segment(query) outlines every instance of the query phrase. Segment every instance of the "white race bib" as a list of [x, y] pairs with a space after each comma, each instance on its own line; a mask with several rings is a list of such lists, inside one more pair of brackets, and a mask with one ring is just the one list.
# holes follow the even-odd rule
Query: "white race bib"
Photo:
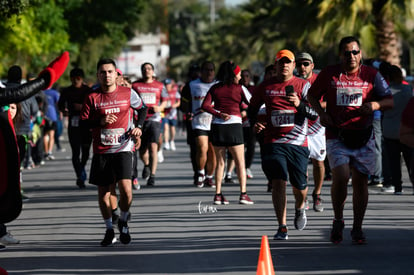
[[362, 96], [363, 94], [362, 89], [349, 87], [350, 88], [337, 88], [337, 106], [362, 106]]
[[124, 141], [125, 137], [124, 132], [125, 134], [125, 130], [122, 128], [117, 128], [115, 129], [102, 129], [101, 132], [101, 142], [103, 145], [107, 145], [111, 146], [115, 145], [119, 145]]
[[196, 124], [199, 125], [210, 125], [212, 120], [212, 115], [208, 113], [202, 113], [192, 118], [194, 119]]
[[272, 124], [274, 127], [290, 127], [294, 126], [294, 116], [295, 118], [294, 110], [273, 110], [271, 114], [271, 118]]
[[150, 105], [156, 104], [156, 93], [142, 93], [141, 96], [145, 104], [152, 104]]

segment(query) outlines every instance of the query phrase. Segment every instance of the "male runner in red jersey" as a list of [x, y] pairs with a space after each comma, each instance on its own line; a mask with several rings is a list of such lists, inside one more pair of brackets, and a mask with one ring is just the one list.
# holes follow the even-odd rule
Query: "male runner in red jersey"
[[145, 63], [141, 65], [142, 79], [133, 83], [132, 87], [141, 97], [148, 108], [148, 112], [143, 126], [142, 143], [139, 152], [141, 158], [144, 164], [144, 168], [142, 173], [142, 177], [147, 180], [147, 185], [152, 187], [155, 183], [155, 177], [158, 161], [158, 143], [161, 131], [161, 112], [166, 107], [169, 96], [164, 84], [156, 80], [154, 76], [154, 66], [150, 63]]
[[89, 94], [83, 105], [80, 118], [82, 126], [92, 128], [93, 146], [94, 155], [92, 160], [90, 176], [90, 183], [98, 186], [98, 196], [99, 206], [107, 228], [105, 236], [101, 243], [102, 246], [109, 246], [117, 241], [112, 226], [112, 211], [110, 201], [110, 191], [111, 185], [118, 183], [120, 194], [119, 206], [122, 211], [118, 221], [118, 228], [120, 232], [120, 241], [124, 244], [128, 244], [131, 239], [127, 222], [129, 215], [129, 209], [132, 202], [132, 188], [131, 184], [132, 162], [132, 155], [131, 151], [136, 140], [138, 144], [142, 133], [140, 127], [136, 127], [133, 123], [133, 111], [137, 110], [139, 119], [137, 122], [137, 126], [142, 124], [146, 114], [146, 108], [141, 98], [129, 88], [116, 85], [117, 74], [115, 62], [111, 59], [100, 59], [97, 65], [97, 76], [100, 87]]

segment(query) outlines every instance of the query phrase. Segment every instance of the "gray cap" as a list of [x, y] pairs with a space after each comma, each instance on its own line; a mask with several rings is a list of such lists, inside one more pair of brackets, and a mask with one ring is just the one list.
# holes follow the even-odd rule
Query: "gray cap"
[[303, 52], [296, 55], [296, 60], [305, 60], [303, 59], [311, 61], [313, 64], [313, 59], [312, 57], [309, 53]]

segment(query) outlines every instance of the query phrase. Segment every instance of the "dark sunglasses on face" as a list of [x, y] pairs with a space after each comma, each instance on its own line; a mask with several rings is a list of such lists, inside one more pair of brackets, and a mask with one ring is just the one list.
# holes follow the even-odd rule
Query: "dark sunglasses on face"
[[350, 56], [351, 54], [354, 55], [354, 56], [359, 54], [360, 52], [360, 50], [353, 50], [351, 51], [344, 51], [344, 55], [346, 56]]
[[299, 67], [303, 65], [303, 66], [308, 67], [311, 63], [307, 61], [303, 62], [299, 62], [295, 63], [298, 65], [296, 66], [300, 66]]

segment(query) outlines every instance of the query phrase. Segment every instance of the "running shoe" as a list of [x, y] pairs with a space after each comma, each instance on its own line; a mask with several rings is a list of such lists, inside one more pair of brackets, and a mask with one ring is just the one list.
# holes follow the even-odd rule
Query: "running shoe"
[[364, 234], [361, 229], [357, 230], [353, 229], [351, 231], [352, 243], [355, 244], [366, 244], [367, 242]]
[[324, 178], [324, 181], [331, 181], [332, 180], [332, 176], [330, 174], [326, 174]]
[[203, 183], [205, 187], [208, 187], [215, 188], [216, 186], [213, 180], [213, 178], [210, 178], [206, 177]]
[[170, 150], [171, 148], [170, 147], [170, 143], [167, 142], [163, 144], [165, 145], [163, 146], [164, 150]]
[[77, 179], [76, 184], [80, 189], [82, 189], [86, 188], [84, 181], [81, 179]]
[[314, 211], [319, 212], [323, 212], [324, 209], [322, 204], [322, 200], [320, 196], [320, 194], [312, 194], [313, 200], [313, 207]]
[[226, 176], [224, 179], [224, 183], [229, 184], [234, 184], [235, 183], [233, 179], [231, 178], [233, 177]]
[[335, 244], [339, 244], [343, 240], [343, 236], [344, 220], [336, 220], [334, 219], [330, 237], [330, 241]]
[[200, 173], [198, 173], [196, 185], [198, 188], [202, 188], [204, 185], [204, 181], [205, 179], [204, 174]]
[[157, 154], [158, 158], [158, 163], [163, 163], [164, 161], [163, 150], [159, 150]]
[[250, 205], [254, 204], [254, 203], [249, 197], [247, 194], [241, 194], [239, 199], [239, 203], [241, 204]]
[[142, 178], [146, 180], [148, 180], [148, 179], [150, 176], [151, 170], [149, 165], [145, 165], [143, 170], [142, 173]]
[[273, 239], [276, 240], [288, 240], [288, 229], [284, 224], [283, 226], [279, 226], [277, 233], [275, 234]]
[[229, 203], [222, 194], [215, 194], [214, 199], [214, 203], [215, 205], [219, 205], [223, 204], [224, 205], [228, 205]]
[[306, 227], [307, 221], [306, 212], [305, 208], [301, 208], [303, 209], [296, 209], [294, 223], [295, 228], [298, 230], [302, 230]]
[[147, 186], [154, 186], [155, 184], [155, 175], [151, 175], [148, 179], [147, 182]]
[[176, 149], [175, 142], [173, 141], [170, 142], [170, 147], [172, 151], [176, 151]]
[[129, 244], [131, 240], [131, 237], [129, 233], [129, 229], [128, 225], [126, 221], [119, 220], [118, 223], [118, 227], [120, 234], [120, 240], [122, 244]]
[[383, 183], [379, 181], [371, 180], [368, 184], [369, 187], [383, 187]]
[[253, 176], [252, 172], [250, 168], [247, 168], [246, 171], [246, 175], [248, 179], [252, 179], [253, 177]]
[[5, 235], [0, 238], [0, 242], [5, 245], [14, 244], [19, 244], [20, 242], [21, 241], [15, 238], [14, 238], [8, 231]]
[[385, 193], [394, 193], [395, 191], [395, 187], [391, 185], [387, 186], [385, 186], [381, 188], [381, 191]]
[[50, 153], [48, 153], [46, 157], [47, 160], [53, 160], [56, 158]]
[[138, 178], [134, 178], [132, 181], [132, 186], [134, 190], [139, 190], [141, 187], [138, 181]]
[[105, 247], [110, 246], [112, 246], [115, 242], [116, 244], [117, 238], [116, 240], [115, 234], [113, 229], [107, 229], [105, 235], [104, 239], [101, 242], [101, 246]]

